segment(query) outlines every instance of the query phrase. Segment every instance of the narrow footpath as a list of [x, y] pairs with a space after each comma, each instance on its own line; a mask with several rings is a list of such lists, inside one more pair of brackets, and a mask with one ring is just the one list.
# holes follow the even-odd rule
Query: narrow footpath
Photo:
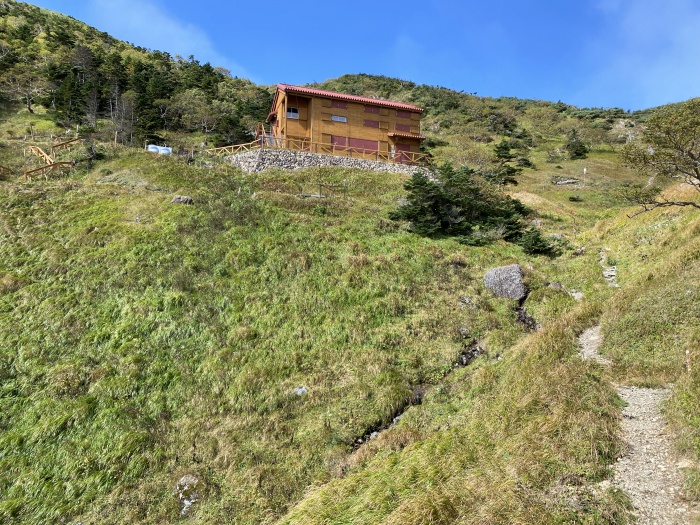
[[[690, 525], [698, 516], [682, 498], [683, 475], [681, 469], [684, 465], [672, 454], [672, 447], [659, 406], [670, 394], [669, 389], [656, 389], [629, 387], [618, 387], [618, 394], [627, 404], [622, 413], [622, 428], [627, 447], [626, 453], [614, 464], [614, 475], [612, 483], [626, 492], [634, 506], [637, 525]], [[598, 349], [602, 341], [600, 325], [586, 330], [580, 337], [579, 342], [581, 358], [593, 360], [604, 366], [611, 365], [610, 361], [599, 355]]]

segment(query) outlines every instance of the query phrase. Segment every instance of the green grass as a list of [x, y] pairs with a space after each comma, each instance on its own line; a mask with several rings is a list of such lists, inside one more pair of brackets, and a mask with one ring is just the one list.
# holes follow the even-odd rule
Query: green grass
[[617, 397], [610, 386], [601, 381], [597, 371], [576, 356], [575, 336], [598, 312], [578, 307], [542, 331], [526, 339], [499, 360], [480, 360], [474, 368], [455, 372], [448, 382], [431, 391], [423, 406], [410, 408], [399, 424], [355, 454], [360, 456], [345, 477], [312, 491], [281, 523], [373, 524], [378, 523], [581, 523], [593, 520], [598, 523], [625, 523], [625, 501], [616, 492], [588, 493], [582, 489], [580, 496], [588, 499], [587, 519], [558, 497], [557, 489], [575, 480], [581, 485], [603, 479], [608, 473], [606, 467], [618, 453], [619, 440], [616, 416]]
[[[209, 170], [135, 152], [111, 156], [93, 170], [52, 182], [5, 184], [0, 195], [3, 253], [0, 305], [2, 402], [1, 516], [20, 523], [40, 523], [70, 516], [89, 522], [172, 522], [180, 511], [171, 489], [182, 474], [193, 471], [204, 480], [207, 497], [195, 509], [204, 520], [256, 523], [285, 512], [310, 484], [331, 480], [359, 437], [375, 426], [385, 424], [412, 399], [415, 385], [436, 385], [450, 372], [463, 344], [456, 329], [466, 325], [476, 338], [490, 338], [493, 354], [507, 348], [523, 333], [514, 323], [511, 304], [485, 296], [479, 281], [486, 267], [523, 257], [519, 250], [502, 244], [483, 249], [466, 248], [449, 240], [433, 241], [411, 235], [384, 217], [402, 194], [401, 177], [362, 172], [317, 170], [295, 174], [273, 173], [249, 179], [227, 168]], [[328, 183], [347, 181], [348, 195], [318, 203], [295, 197], [297, 184], [315, 186], [320, 179]], [[192, 195], [195, 206], [171, 206], [170, 197], [175, 193]], [[479, 310], [460, 310], [459, 296], [475, 297]], [[295, 396], [295, 387], [306, 386], [308, 395]]]
[[[425, 239], [386, 218], [403, 194], [403, 177], [337, 168], [247, 175], [206, 158], [192, 164], [100, 145], [101, 159], [60, 180], [0, 183], [0, 340], [0, 464], [0, 521], [32, 524], [68, 520], [90, 523], [171, 523], [183, 519], [173, 489], [179, 477], [191, 472], [202, 480], [201, 500], [192, 507], [192, 518], [207, 523], [625, 523], [629, 516], [623, 494], [595, 489], [621, 449], [617, 415], [620, 404], [608, 381], [656, 386], [673, 380], [678, 386], [666, 409], [686, 454], [700, 458], [700, 423], [697, 419], [698, 366], [686, 371], [686, 349], [693, 365], [697, 359], [697, 216], [685, 210], [667, 210], [630, 219], [614, 191], [634, 179], [608, 152], [596, 151], [585, 161], [561, 161], [561, 170], [534, 157], [539, 170], [526, 170], [512, 193], [534, 209], [544, 231], [563, 236], [564, 253], [559, 258], [527, 257], [518, 247], [499, 242], [475, 249], [448, 239]], [[531, 293], [524, 305], [543, 327], [530, 335], [514, 322], [513, 303], [488, 295], [481, 282], [486, 268], [514, 262], [522, 264]], [[610, 375], [576, 357], [576, 335], [601, 318], [606, 336], [603, 351], [617, 362]], [[599, 249], [618, 265], [620, 290], [608, 287], [600, 274]], [[467, 368], [455, 368], [456, 359], [473, 336], [487, 351]], [[575, 176], [588, 165], [587, 183], [575, 189], [551, 185], [551, 175]], [[338, 188], [330, 199], [300, 199], [298, 193], [317, 193], [320, 183]], [[19, 165], [20, 142], [8, 140], [0, 154]], [[548, 284], [554, 282], [585, 294], [582, 304]], [[387, 427], [408, 406], [400, 421], [366, 443], [357, 442], [371, 431]], [[174, 194], [192, 195], [195, 206], [170, 205]], [[699, 474], [690, 472], [688, 493], [697, 499]], [[414, 405], [417, 390], [425, 391], [421, 405]]]

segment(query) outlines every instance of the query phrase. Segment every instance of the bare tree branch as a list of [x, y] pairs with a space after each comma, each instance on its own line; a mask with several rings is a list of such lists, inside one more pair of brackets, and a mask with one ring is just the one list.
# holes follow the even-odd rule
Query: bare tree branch
[[[623, 159], [627, 165], [654, 178], [659, 177], [681, 180], [700, 193], [700, 99], [694, 99], [683, 103], [671, 105], [661, 108], [650, 117], [640, 139], [624, 146], [622, 152]], [[629, 217], [633, 217], [656, 208], [675, 206], [688, 206], [700, 209], [700, 203], [689, 201], [678, 201], [659, 198], [660, 190], [655, 188], [637, 189], [629, 190], [627, 197], [629, 201], [642, 206], [640, 211]]]

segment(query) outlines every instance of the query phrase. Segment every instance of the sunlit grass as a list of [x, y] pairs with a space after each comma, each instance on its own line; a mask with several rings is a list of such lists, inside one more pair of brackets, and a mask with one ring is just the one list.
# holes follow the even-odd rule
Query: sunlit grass
[[[484, 269], [521, 254], [516, 248], [497, 245], [484, 249], [465, 248], [450, 240], [434, 241], [414, 236], [385, 218], [402, 193], [402, 178], [354, 171], [312, 170], [298, 174], [273, 173], [250, 179], [223, 166], [212, 170], [204, 159], [190, 166], [172, 159], [152, 158], [141, 152], [110, 152], [90, 172], [78, 172], [69, 179], [4, 185], [1, 196], [3, 256], [0, 304], [2, 337], [2, 466], [3, 518], [33, 524], [71, 516], [110, 515], [109, 521], [171, 521], [180, 509], [170, 493], [178, 475], [192, 471], [203, 478], [210, 497], [197, 508], [205, 516], [256, 523], [285, 511], [312, 482], [332, 479], [339, 463], [368, 430], [387, 423], [413, 399], [414, 385], [436, 385], [451, 371], [463, 344], [457, 329], [466, 325], [475, 338], [493, 337], [493, 352], [505, 349], [521, 332], [513, 324], [512, 307], [484, 295], [479, 281]], [[319, 183], [345, 184], [347, 192], [314, 204], [296, 197], [295, 186]], [[479, 310], [460, 310], [459, 296], [478, 297]], [[193, 196], [195, 206], [170, 205], [175, 193]], [[306, 396], [293, 393], [303, 385]]]
[[[579, 332], [602, 317], [615, 379], [646, 385], [675, 380], [681, 389], [668, 408], [683, 435], [686, 449], [697, 453], [697, 425], [691, 413], [697, 382], [684, 372], [685, 352], [697, 339], [694, 296], [697, 255], [695, 216], [671, 210], [628, 221], [623, 204], [610, 193], [631, 178], [605, 153], [592, 156], [587, 184], [575, 190], [552, 186], [547, 165], [525, 173], [514, 193], [533, 209], [545, 233], [560, 233], [566, 242], [561, 258], [527, 258], [517, 246], [499, 242], [479, 248], [415, 236], [386, 216], [404, 194], [401, 176], [337, 169], [271, 172], [250, 177], [205, 157], [190, 163], [102, 146], [102, 159], [62, 180], [0, 183], [0, 340], [0, 516], [7, 522], [42, 523], [71, 519], [91, 523], [173, 523], [181, 510], [172, 492], [176, 480], [194, 472], [206, 487], [192, 511], [202, 522], [231, 523], [295, 522], [316, 523], [529, 523], [624, 522], [624, 499], [619, 494], [590, 492], [620, 450], [616, 413], [618, 401], [599, 369], [577, 359], [575, 341]], [[532, 292], [524, 305], [543, 327], [530, 336], [514, 322], [513, 303], [492, 297], [481, 284], [486, 268], [520, 261]], [[608, 287], [600, 274], [598, 249], [618, 264], [621, 291]], [[473, 337], [487, 349], [469, 368], [455, 368], [460, 353]], [[416, 401], [417, 387], [426, 392], [420, 405], [409, 407], [400, 421], [371, 441], [358, 442]], [[586, 506], [572, 509], [558, 491], [579, 483]], [[170, 205], [174, 194], [192, 195], [195, 206]], [[584, 293], [583, 305], [550, 283]], [[299, 194], [327, 191], [329, 199], [299, 198]], [[563, 171], [573, 176], [582, 165], [562, 162]], [[599, 217], [612, 218], [594, 228]], [[582, 201], [568, 199], [574, 190]]]

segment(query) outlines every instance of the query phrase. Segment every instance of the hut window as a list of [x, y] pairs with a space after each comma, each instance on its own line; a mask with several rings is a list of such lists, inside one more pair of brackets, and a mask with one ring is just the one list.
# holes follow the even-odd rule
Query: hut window
[[335, 108], [346, 109], [349, 107], [348, 106], [347, 102], [333, 100], [332, 103], [332, 107]]
[[412, 114], [410, 111], [407, 111], [397, 110], [396, 115], [399, 118], [410, 119]]
[[287, 115], [286, 113], [287, 118], [295, 119], [299, 119], [299, 109], [296, 107], [288, 107], [287, 110]]
[[344, 116], [332, 115], [331, 118], [332, 121], [339, 122], [343, 122], [343, 123], [347, 122], [347, 117]]
[[395, 127], [396, 131], [405, 132], [411, 132], [411, 126], [406, 124], [401, 124], [397, 123]]
[[364, 112], [368, 113], [379, 114], [380, 114], [380, 108], [377, 106], [364, 105]]
[[364, 120], [364, 126], [368, 127], [379, 128], [380, 126], [380, 122], [375, 120]]

